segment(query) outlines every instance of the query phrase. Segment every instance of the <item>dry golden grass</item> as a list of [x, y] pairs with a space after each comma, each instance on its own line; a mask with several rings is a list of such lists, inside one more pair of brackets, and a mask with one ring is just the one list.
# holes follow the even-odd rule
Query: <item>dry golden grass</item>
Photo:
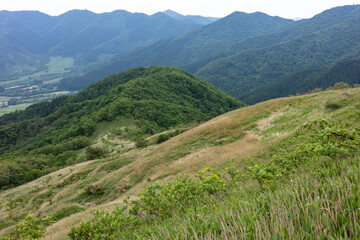
[[52, 226], [48, 228], [46, 237], [43, 239], [59, 239], [57, 240], [68, 239], [67, 235], [69, 231], [74, 225], [79, 223], [83, 221], [87, 221], [93, 217], [90, 210], [85, 212], [80, 213], [82, 214], [75, 214], [59, 221], [55, 224]]

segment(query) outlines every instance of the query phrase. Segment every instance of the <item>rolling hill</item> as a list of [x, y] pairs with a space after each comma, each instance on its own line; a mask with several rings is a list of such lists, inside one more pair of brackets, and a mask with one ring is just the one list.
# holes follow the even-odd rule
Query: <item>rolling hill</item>
[[[26, 216], [27, 211], [34, 212], [23, 224], [33, 224], [32, 217], [45, 224], [44, 216], [49, 215], [57, 222], [47, 228], [44, 239], [67, 239], [69, 232], [70, 239], [88, 238], [96, 240], [96, 236], [132, 239], [137, 238], [206, 238], [217, 239], [234, 236], [259, 236], [253, 239], [277, 237], [282, 238], [320, 237], [347, 238], [357, 237], [359, 181], [359, 108], [360, 88], [354, 88], [272, 100], [226, 113], [164, 142], [140, 149], [127, 146], [128, 150], [119, 152], [109, 157], [85, 162], [68, 167], [21, 186], [0, 192], [1, 206], [1, 234], [11, 233], [26, 234], [21, 228], [14, 229], [12, 225]], [[110, 131], [106, 130], [101, 135], [106, 141], [100, 141], [103, 147], [120, 149], [123, 143], [110, 136]], [[43, 235], [45, 228], [40, 228], [36, 231]], [[196, 172], [198, 177], [187, 177], [183, 174], [193, 176]], [[128, 205], [127, 211], [121, 207]], [[96, 209], [96, 215], [91, 213]]]
[[[148, 68], [138, 68], [108, 77], [92, 85], [73, 96], [64, 96], [49, 102], [43, 102], [30, 106], [26, 110], [5, 115], [0, 117], [0, 129], [1, 177], [0, 186], [4, 188], [18, 185], [70, 164], [74, 161], [83, 161], [85, 156], [80, 151], [92, 144], [93, 140], [104, 126], [111, 126], [114, 132], [122, 139], [136, 141], [138, 148], [147, 144], [144, 138], [155, 133], [177, 126], [190, 124], [207, 120], [213, 117], [237, 108], [245, 106], [244, 104], [204, 81], [182, 70], [172, 67], [150, 67]], [[88, 158], [97, 157], [108, 154], [100, 149], [87, 148]]]

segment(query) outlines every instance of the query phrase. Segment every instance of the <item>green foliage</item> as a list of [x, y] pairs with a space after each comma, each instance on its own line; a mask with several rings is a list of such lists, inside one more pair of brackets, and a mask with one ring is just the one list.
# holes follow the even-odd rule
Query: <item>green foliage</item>
[[288, 175], [292, 173], [301, 165], [305, 163], [314, 161], [322, 157], [328, 157], [335, 159], [340, 157], [351, 156], [357, 151], [359, 150], [360, 128], [348, 129], [346, 125], [340, 121], [338, 122], [329, 122], [323, 119], [318, 119], [304, 125], [298, 132], [298, 136], [289, 141], [300, 143], [296, 147], [294, 146], [291, 152], [280, 151], [276, 150], [276, 154], [272, 155], [271, 161], [261, 164], [256, 164], [253, 166], [248, 168], [250, 176], [258, 181], [260, 185], [270, 182]]
[[224, 192], [227, 190], [227, 183], [225, 179], [221, 178], [221, 174], [217, 171], [214, 169], [209, 168], [205, 168], [205, 169], [201, 171], [196, 175], [200, 180], [201, 181], [203, 190], [211, 194], [219, 193]]
[[36, 156], [38, 157], [30, 156], [3, 156], [1, 160], [0, 177], [0, 188], [7, 188], [22, 184], [26, 182], [26, 181], [30, 181], [36, 178], [44, 175], [48, 173], [52, 169], [51, 162], [52, 158], [47, 156], [41, 155]]
[[176, 131], [164, 134], [161, 134], [157, 137], [156, 142], [157, 143], [159, 144], [166, 141], [175, 136], [181, 133], [181, 131], [177, 130]]
[[108, 154], [109, 153], [105, 150], [99, 147], [90, 147], [92, 146], [85, 148], [86, 158], [88, 160], [90, 160], [102, 158], [107, 156]]
[[171, 136], [167, 134], [160, 134], [157, 138], [156, 143], [157, 143], [159, 144], [168, 140], [172, 137]]
[[337, 90], [350, 88], [350, 85], [348, 83], [342, 82], [339, 82], [335, 83], [333, 87], [329, 87], [328, 90]]
[[150, 221], [168, 218], [175, 214], [179, 214], [185, 212], [187, 208], [200, 202], [208, 196], [226, 194], [231, 183], [225, 179], [228, 179], [214, 169], [207, 168], [195, 175], [200, 179], [198, 181], [193, 179], [188, 176], [181, 177], [164, 185], [154, 184], [149, 185], [145, 190], [141, 192], [138, 199], [134, 200], [130, 203], [126, 200], [126, 206], [118, 209], [110, 213], [103, 211], [96, 211], [95, 214], [96, 217], [94, 221], [83, 222], [79, 227], [74, 227], [69, 234], [70, 239], [100, 239], [104, 238], [111, 239], [115, 239], [127, 231], [134, 230], [137, 226]]
[[53, 221], [53, 220], [48, 217], [40, 218], [42, 217], [37, 217], [33, 214], [28, 214], [28, 216], [15, 227], [14, 235], [8, 239], [39, 239], [45, 235], [46, 227], [52, 225]]
[[88, 221], [83, 223], [77, 228], [73, 228], [68, 235], [70, 239], [116, 239], [116, 233], [120, 231], [126, 231], [127, 228], [136, 226], [140, 220], [137, 218], [131, 215], [124, 214], [126, 209], [127, 208], [118, 208], [110, 213], [103, 211], [95, 211], [94, 214], [96, 218], [95, 222]]
[[136, 139], [135, 146], [138, 148], [144, 148], [148, 146], [149, 144], [147, 140], [145, 138], [141, 137], [136, 137], [135, 141]]

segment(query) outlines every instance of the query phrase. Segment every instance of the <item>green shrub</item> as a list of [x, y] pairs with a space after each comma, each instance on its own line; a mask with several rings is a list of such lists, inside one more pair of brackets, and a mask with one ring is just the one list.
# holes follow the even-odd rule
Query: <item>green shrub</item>
[[102, 158], [106, 157], [108, 154], [109, 153], [105, 150], [99, 147], [88, 147], [85, 149], [86, 159], [89, 160], [90, 160]]
[[43, 174], [41, 170], [37, 169], [33, 169], [35, 170], [32, 170], [26, 173], [24, 180], [27, 182], [29, 182], [40, 177]]
[[145, 138], [139, 137], [136, 139], [136, 143], [135, 144], [137, 148], [144, 148], [148, 146], [149, 144], [149, 143]]
[[77, 157], [77, 155], [75, 151], [71, 150], [72, 151], [67, 151], [60, 154], [55, 157], [53, 161], [58, 166], [62, 166], [69, 165], [74, 163]]
[[157, 143], [159, 144], [166, 141], [171, 138], [171, 136], [167, 134], [162, 134], [158, 136], [156, 142]]
[[328, 88], [327, 90], [337, 90], [350, 88], [350, 85], [348, 83], [342, 82], [338, 82], [334, 84], [334, 86]]
[[96, 217], [94, 221], [88, 221], [84, 222], [78, 227], [72, 228], [68, 235], [70, 239], [116, 239], [117, 232], [126, 231], [129, 227], [133, 227], [138, 225], [141, 220], [131, 215], [125, 214], [126, 207], [118, 208], [110, 213], [101, 210], [93, 212]]
[[40, 218], [42, 217], [37, 217], [33, 214], [28, 214], [28, 216], [15, 227], [14, 235], [9, 239], [38, 239], [44, 236], [45, 235], [46, 227], [52, 225], [53, 221], [53, 220], [48, 217]]

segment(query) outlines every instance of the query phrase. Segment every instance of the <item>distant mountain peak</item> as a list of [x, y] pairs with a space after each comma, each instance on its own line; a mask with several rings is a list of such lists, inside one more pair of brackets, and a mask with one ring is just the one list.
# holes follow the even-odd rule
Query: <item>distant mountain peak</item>
[[215, 21], [219, 19], [220, 18], [210, 17], [205, 17], [198, 15], [183, 15], [172, 10], [168, 9], [168, 10], [161, 12], [164, 14], [174, 19], [181, 21], [191, 21], [198, 24], [205, 25], [206, 25]]
[[163, 11], [164, 14], [169, 16], [172, 17], [185, 17], [185, 16], [176, 12], [172, 10], [168, 9], [169, 10]]
[[75, 10], [71, 10], [64, 13], [59, 16], [73, 16], [77, 15], [75, 16], [88, 15], [95, 15], [97, 14], [93, 12], [85, 9], [73, 9]]

